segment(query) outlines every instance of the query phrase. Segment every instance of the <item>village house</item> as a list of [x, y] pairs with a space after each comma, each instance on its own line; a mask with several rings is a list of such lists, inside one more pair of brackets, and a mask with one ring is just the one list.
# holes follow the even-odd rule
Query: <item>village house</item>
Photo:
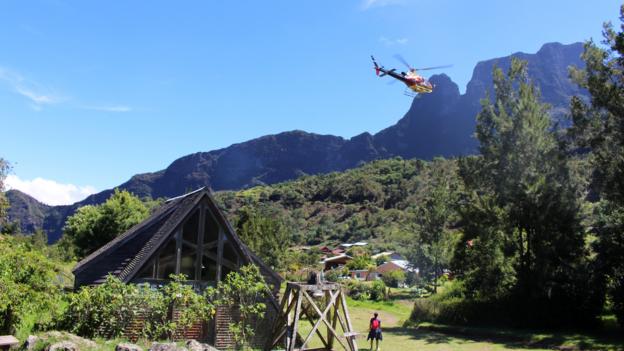
[[341, 248], [345, 250], [347, 250], [353, 247], [362, 247], [367, 245], [367, 243], [365, 242], [358, 242], [354, 243], [343, 243], [339, 245], [339, 248]]
[[392, 260], [388, 261], [377, 267], [376, 271], [380, 276], [386, 273], [399, 270], [406, 273], [411, 272], [417, 272], [417, 269], [411, 268], [407, 260]]
[[[167, 284], [170, 274], [185, 274], [188, 278], [188, 284], [192, 284], [199, 291], [208, 286], [214, 286], [230, 272], [237, 271], [242, 265], [253, 264], [258, 266], [268, 285], [272, 288], [273, 294], [267, 302], [267, 312], [263, 321], [257, 322], [268, 326], [276, 316], [278, 306], [275, 298], [282, 280], [276, 273], [259, 259], [239, 238], [226, 218], [217, 206], [209, 190], [205, 188], [168, 200], [148, 218], [122, 234], [79, 262], [73, 270], [76, 289], [86, 285], [94, 285], [103, 283], [109, 273], [127, 283], [147, 283], [153, 285]], [[183, 338], [193, 338], [213, 344], [218, 348], [229, 348], [235, 344], [229, 331], [229, 323], [235, 320], [238, 312], [222, 306], [218, 308], [214, 317], [209, 323], [202, 323], [184, 331]], [[259, 328], [256, 344], [265, 344], [270, 336], [263, 332], [271, 328]], [[126, 335], [132, 337], [134, 332], [131, 326]], [[133, 324], [141, 323], [140, 317]]]
[[333, 269], [339, 268], [346, 265], [352, 258], [351, 256], [344, 254], [339, 254], [341, 255], [325, 258], [322, 262], [324, 267], [323, 270], [326, 271]]
[[379, 258], [385, 258], [387, 262], [388, 261], [401, 260], [406, 260], [403, 256], [396, 252], [390, 251], [385, 251], [387, 252], [382, 252], [371, 256], [372, 260], [376, 260]]
[[364, 281], [371, 281], [375, 280], [379, 278], [379, 274], [374, 270], [363, 269], [361, 270], [350, 270], [349, 273], [349, 277], [352, 279]]

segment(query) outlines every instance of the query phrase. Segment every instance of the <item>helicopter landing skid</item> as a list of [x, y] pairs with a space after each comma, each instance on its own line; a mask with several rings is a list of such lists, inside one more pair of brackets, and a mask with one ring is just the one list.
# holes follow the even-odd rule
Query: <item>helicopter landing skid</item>
[[415, 92], [409, 88], [406, 88], [403, 93], [406, 96], [414, 98], [415, 97], [419, 94]]

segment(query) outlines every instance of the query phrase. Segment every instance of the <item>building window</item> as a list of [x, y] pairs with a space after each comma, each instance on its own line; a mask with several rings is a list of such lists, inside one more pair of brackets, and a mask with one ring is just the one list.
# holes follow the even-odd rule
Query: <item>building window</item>
[[[222, 279], [231, 271], [236, 269], [239, 264], [239, 256], [233, 244], [221, 230], [219, 225], [207, 206], [203, 206], [202, 210], [198, 209], [193, 212], [179, 231], [170, 238], [157, 255], [157, 259], [152, 259], [144, 266], [136, 277], [138, 279], [155, 279], [164, 280], [169, 279], [170, 275], [178, 272], [185, 275], [190, 280], [199, 280], [207, 282], [216, 282], [218, 278]], [[222, 258], [221, 277], [217, 277], [218, 268], [219, 240], [220, 235], [222, 242]]]
[[196, 280], [195, 271], [196, 273], [196, 258], [197, 256], [195, 247], [188, 246], [183, 244], [181, 253], [180, 264], [180, 274], [184, 274], [189, 280]]
[[183, 227], [183, 232], [182, 237], [185, 242], [191, 244], [198, 244], [199, 224], [199, 218], [200, 212], [198, 208], [193, 214], [186, 222]]
[[205, 255], [202, 257], [201, 276], [201, 280], [204, 281], [216, 281], [217, 267], [217, 265], [216, 261], [209, 257]]
[[172, 236], [169, 240], [162, 251], [158, 258], [158, 268], [157, 279], [168, 279], [171, 274], [176, 274], [177, 249], [176, 236]]
[[155, 274], [154, 275], [155, 266], [154, 268], [155, 263], [155, 259], [151, 259], [139, 273], [136, 278], [143, 279], [148, 279], [153, 278]]

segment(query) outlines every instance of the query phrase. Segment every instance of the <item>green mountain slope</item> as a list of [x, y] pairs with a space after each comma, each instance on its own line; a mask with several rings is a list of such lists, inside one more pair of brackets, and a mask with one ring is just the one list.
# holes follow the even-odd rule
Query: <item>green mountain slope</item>
[[241, 207], [251, 206], [262, 210], [281, 219], [287, 226], [295, 243], [300, 245], [335, 244], [342, 242], [369, 241], [380, 249], [395, 249], [413, 236], [413, 229], [416, 207], [420, 200], [427, 192], [430, 184], [432, 167], [441, 168], [444, 176], [449, 177], [456, 189], [460, 189], [456, 171], [456, 161], [439, 159], [430, 161], [394, 159], [374, 161], [348, 171], [319, 175], [302, 177], [296, 180], [268, 186], [260, 186], [245, 190], [218, 192], [216, 197], [232, 222], [236, 224]]

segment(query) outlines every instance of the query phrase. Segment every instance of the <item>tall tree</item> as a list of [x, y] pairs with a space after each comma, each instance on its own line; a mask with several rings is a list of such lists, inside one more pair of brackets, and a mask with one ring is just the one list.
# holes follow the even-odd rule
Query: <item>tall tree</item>
[[[484, 99], [481, 112], [477, 116], [476, 134], [480, 144], [481, 157], [463, 160], [461, 171], [470, 199], [462, 212], [467, 229], [462, 244], [458, 246], [458, 258], [468, 258], [465, 268], [457, 267], [466, 272], [477, 272], [484, 269], [501, 279], [482, 280], [473, 276], [468, 278], [480, 280], [476, 282], [469, 280], [467, 286], [478, 286], [483, 290], [471, 293], [488, 297], [491, 291], [497, 291], [513, 299], [519, 321], [557, 324], [589, 319], [595, 312], [586, 300], [585, 293], [588, 275], [584, 228], [581, 224], [580, 185], [572, 174], [568, 158], [561, 147], [548, 112], [549, 106], [540, 102], [539, 91], [527, 77], [526, 62], [514, 59], [507, 74], [497, 68], [493, 71], [495, 100]], [[484, 281], [494, 286], [483, 286]], [[502, 268], [492, 267], [502, 263]], [[474, 267], [478, 263], [485, 267]]]
[[239, 214], [236, 226], [237, 233], [241, 238], [245, 244], [249, 246], [265, 262], [276, 269], [280, 269], [284, 268], [284, 261], [287, 249], [289, 248], [290, 236], [285, 225], [275, 213], [266, 209], [258, 209], [249, 206], [245, 206], [239, 210]]
[[594, 170], [592, 180], [593, 189], [598, 193], [601, 199], [593, 225], [598, 238], [594, 246], [598, 254], [597, 263], [597, 270], [602, 276], [602, 280], [620, 324], [624, 325], [624, 4], [620, 10], [621, 31], [617, 32], [610, 23], [604, 24], [604, 48], [591, 41], [587, 42], [582, 56], [585, 63], [585, 69], [572, 69], [571, 74], [578, 84], [589, 92], [591, 100], [589, 105], [579, 98], [574, 98], [571, 105], [572, 109], [573, 126], [570, 131], [574, 141], [581, 150], [591, 150], [590, 158]]
[[148, 217], [149, 211], [148, 207], [137, 197], [127, 191], [116, 189], [109, 199], [103, 204], [95, 206], [90, 205], [79, 208], [75, 214], [68, 218], [65, 224], [60, 245], [65, 248], [78, 258], [84, 257], [136, 224]]
[[456, 216], [454, 208], [458, 192], [458, 185], [456, 181], [456, 167], [454, 163], [443, 160], [434, 160], [427, 167], [420, 176], [423, 186], [415, 198], [416, 202], [416, 240], [412, 241], [408, 251], [408, 258], [413, 266], [418, 267], [420, 274], [433, 284], [434, 292], [437, 292], [438, 280], [444, 269], [449, 267], [455, 242], [455, 236], [449, 227]]

